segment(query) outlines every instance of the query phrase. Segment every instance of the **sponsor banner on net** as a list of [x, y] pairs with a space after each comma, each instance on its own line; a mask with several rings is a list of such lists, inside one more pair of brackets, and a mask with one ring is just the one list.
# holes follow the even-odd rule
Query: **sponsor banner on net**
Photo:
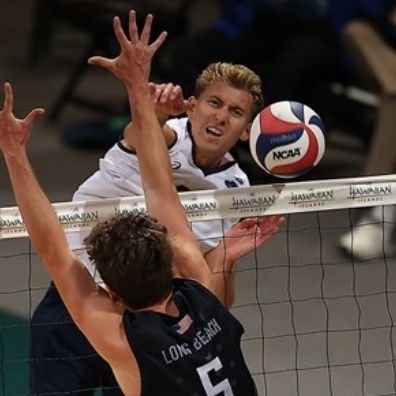
[[113, 206], [113, 210], [111, 214], [118, 214], [131, 213], [135, 214], [142, 213], [146, 213], [147, 211], [144, 201], [137, 201], [129, 202], [125, 200], [116, 205]]
[[[362, 178], [324, 180], [235, 188], [180, 193], [181, 203], [190, 221], [257, 216], [268, 214], [307, 212], [311, 211], [376, 206], [396, 204], [396, 175], [388, 175]], [[59, 219], [66, 232], [85, 231], [91, 229], [97, 222], [117, 213], [137, 213], [146, 212], [144, 197], [140, 196], [97, 200], [92, 201], [57, 203], [53, 205]], [[24, 224], [17, 207], [0, 208], [0, 239], [26, 237], [27, 233]]]
[[4, 208], [0, 208], [0, 238], [16, 238], [27, 235], [24, 223], [19, 211], [18, 207], [8, 207]]
[[98, 222], [100, 218], [99, 210], [93, 210], [91, 211], [84, 211], [72, 212], [58, 213], [58, 217], [63, 227], [68, 230], [75, 229], [81, 230], [90, 227], [94, 224]]
[[289, 205], [303, 209], [323, 209], [327, 207], [331, 206], [334, 201], [336, 194], [335, 189], [331, 189], [309, 188], [311, 189], [290, 191], [290, 194], [288, 194], [289, 201], [288, 202]]
[[215, 212], [218, 212], [218, 208], [219, 204], [214, 198], [210, 199], [200, 199], [196, 198], [198, 199], [194, 199], [182, 201], [182, 205], [187, 215], [188, 219], [193, 220], [198, 218], [200, 219], [204, 219], [208, 217]]
[[[351, 183], [354, 179], [341, 179], [337, 180], [332, 180], [333, 185], [329, 184], [329, 180], [285, 184], [278, 198], [272, 207], [268, 211], [268, 213], [291, 213], [306, 212], [320, 210], [331, 210], [344, 208], [361, 207], [396, 204], [396, 183], [392, 180], [384, 180], [384, 182], [375, 182], [361, 183], [362, 179], [357, 183]], [[370, 178], [365, 178], [365, 180], [370, 180]]]
[[266, 213], [271, 206], [275, 203], [278, 197], [279, 193], [256, 192], [252, 192], [244, 195], [236, 194], [232, 194], [230, 197], [229, 208], [230, 212], [236, 213], [239, 215], [260, 215]]
[[395, 190], [396, 192], [395, 186], [396, 187], [395, 183], [371, 183], [369, 184], [352, 184], [348, 186], [347, 196], [347, 200], [351, 201], [352, 207], [355, 204], [359, 204], [359, 205], [363, 203], [367, 204], [380, 205], [384, 203], [389, 200], [394, 200]]
[[343, 186], [327, 186], [320, 183], [317, 184], [309, 182], [311, 183], [298, 183], [286, 184], [280, 193], [278, 198], [272, 207], [269, 209], [268, 214], [277, 213], [287, 214], [292, 213], [311, 212], [321, 210], [327, 210], [334, 209], [343, 195]]

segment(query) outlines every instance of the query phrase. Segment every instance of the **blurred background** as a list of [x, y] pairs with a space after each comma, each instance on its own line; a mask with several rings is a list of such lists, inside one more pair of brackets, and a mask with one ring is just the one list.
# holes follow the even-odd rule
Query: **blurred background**
[[[87, 58], [94, 54], [112, 55], [116, 52], [111, 25], [111, 17], [116, 14], [123, 16], [134, 6], [142, 16], [149, 11], [155, 13], [157, 30], [168, 29], [169, 38], [153, 65], [152, 75], [154, 81], [170, 81], [181, 84], [186, 95], [192, 94], [195, 79], [199, 71], [212, 61], [221, 60], [244, 63], [257, 72], [263, 80], [266, 105], [283, 99], [300, 101], [310, 106], [320, 114], [328, 129], [327, 141], [328, 147], [322, 163], [303, 179], [357, 176], [363, 172], [377, 118], [378, 92], [364, 81], [344, 46], [340, 30], [347, 20], [382, 12], [381, 7], [349, 9], [337, 1], [270, 0], [218, 1], [170, 0], [166, 1], [152, 0], [147, 1], [119, 0], [111, 2], [100, 0], [16, 0], [12, 2], [3, 2], [1, 16], [1, 50], [0, 75], [2, 81], [8, 80], [13, 83], [15, 90], [17, 114], [22, 115], [34, 106], [45, 106], [47, 114], [37, 127], [31, 148], [38, 163], [38, 173], [52, 171], [50, 176], [43, 175], [42, 180], [49, 188], [52, 200], [69, 200], [71, 191], [95, 168], [97, 158], [118, 139], [128, 119], [127, 103], [123, 87], [109, 74], [86, 64]], [[239, 146], [237, 150], [242, 164], [251, 177], [253, 183], [264, 183], [272, 181], [257, 166], [251, 163], [247, 147]], [[336, 5], [329, 6], [332, 2], [341, 4], [342, 14], [333, 16]], [[8, 196], [1, 193], [1, 205], [7, 205]], [[0, 188], [9, 189], [3, 182]]]

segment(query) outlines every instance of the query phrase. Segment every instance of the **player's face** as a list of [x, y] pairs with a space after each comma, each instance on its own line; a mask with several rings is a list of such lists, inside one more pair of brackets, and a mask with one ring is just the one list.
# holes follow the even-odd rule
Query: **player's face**
[[235, 88], [222, 81], [218, 81], [210, 86], [197, 98], [191, 98], [190, 108], [188, 114], [191, 123], [192, 133], [198, 153], [202, 155], [210, 156], [214, 162], [221, 160], [226, 152], [228, 152], [236, 143], [239, 139], [244, 140], [248, 140], [253, 106], [253, 100], [252, 96], [249, 92]]

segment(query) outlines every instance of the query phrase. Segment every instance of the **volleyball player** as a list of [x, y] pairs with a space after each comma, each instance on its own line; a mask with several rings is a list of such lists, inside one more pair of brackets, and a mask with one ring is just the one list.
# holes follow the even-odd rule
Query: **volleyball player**
[[[5, 84], [5, 103], [0, 115], [0, 147], [5, 157], [16, 199], [34, 246], [41, 257], [75, 322], [98, 352], [110, 364], [124, 395], [208, 395], [220, 394], [249, 396], [256, 393], [253, 380], [247, 369], [240, 347], [240, 338], [243, 332], [242, 326], [222, 305], [224, 283], [221, 275], [211, 272], [190, 229], [173, 183], [169, 157], [148, 90], [147, 79], [152, 57], [165, 39], [164, 32], [152, 44], [148, 44], [152, 18], [148, 16], [139, 39], [135, 13], [131, 11], [129, 29], [130, 41], [126, 38], [118, 18], [114, 19], [115, 34], [121, 47], [121, 53], [116, 59], [95, 58], [95, 62], [110, 70], [124, 82], [133, 105], [131, 109], [134, 120], [133, 136], [139, 162], [148, 213], [158, 219], [159, 223], [150, 216], [129, 214], [115, 216], [95, 227], [87, 239], [87, 248], [110, 292], [105, 294], [96, 284], [69, 246], [57, 217], [35, 178], [26, 153], [26, 145], [33, 122], [44, 111], [35, 108], [24, 120], [16, 119], [12, 113], [13, 101], [11, 85]], [[243, 221], [245, 229], [255, 232], [248, 243], [238, 244], [239, 254], [248, 251], [253, 243], [261, 244], [277, 231], [283, 219], [272, 215], [258, 224], [253, 221]]]
[[[229, 152], [239, 139], [247, 140], [251, 121], [262, 105], [261, 81], [257, 75], [244, 66], [227, 63], [216, 63], [208, 66], [197, 78], [195, 97], [185, 100], [181, 88], [170, 84], [150, 85], [150, 91], [169, 151], [174, 181], [178, 190], [198, 190], [249, 186], [249, 180]], [[32, 345], [30, 357], [31, 375], [31, 393], [75, 392], [82, 389], [94, 389], [101, 386], [107, 394], [118, 393], [109, 366], [98, 356], [73, 322], [56, 289], [52, 285], [36, 309], [32, 319]], [[139, 164], [135, 154], [133, 122], [126, 128], [123, 139], [112, 147], [100, 161], [99, 169], [80, 186], [72, 197], [76, 201], [143, 194]], [[195, 222], [191, 227], [211, 268], [219, 264], [223, 273], [223, 243], [218, 243], [234, 221], [233, 220]], [[68, 235], [70, 245], [86, 266], [98, 284], [103, 284], [96, 271], [96, 267], [87, 257], [83, 241], [87, 234], [72, 233]], [[224, 274], [229, 280], [226, 291], [229, 301], [233, 298], [232, 275]], [[169, 116], [178, 116], [186, 112], [188, 117], [168, 119]], [[228, 260], [232, 260], [229, 247], [227, 247]]]
[[[262, 106], [261, 80], [257, 75], [245, 66], [219, 62], [210, 65], [198, 76], [196, 84], [196, 95], [185, 101], [180, 87], [170, 84], [150, 85], [158, 119], [162, 127], [171, 160], [172, 170], [176, 187], [180, 191], [200, 190], [237, 187], [245, 187], [249, 185], [248, 177], [229, 152], [239, 140], [248, 140], [251, 121]], [[123, 139], [112, 147], [100, 161], [99, 168], [94, 174], [81, 184], [73, 196], [73, 200], [80, 201], [123, 196], [139, 195], [143, 193], [138, 162], [134, 150], [133, 136], [129, 132], [132, 126], [133, 120], [125, 130]], [[210, 252], [223, 239], [224, 231], [237, 221], [233, 219], [225, 219], [221, 221], [211, 221], [193, 222], [192, 228], [204, 253]], [[82, 248], [83, 235], [73, 234], [70, 241], [75, 249]], [[187, 117], [167, 119], [170, 116], [176, 116], [187, 112]], [[95, 265], [87, 264], [91, 273], [95, 276]], [[208, 261], [212, 260], [209, 254]]]

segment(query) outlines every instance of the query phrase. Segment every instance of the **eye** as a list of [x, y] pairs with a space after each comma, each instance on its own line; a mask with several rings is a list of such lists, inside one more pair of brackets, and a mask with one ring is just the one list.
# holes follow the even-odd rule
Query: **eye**
[[238, 109], [233, 109], [231, 113], [232, 113], [232, 115], [238, 118], [244, 117], [243, 116], [244, 114], [242, 110]]
[[211, 106], [216, 107], [220, 107], [221, 105], [220, 101], [216, 99], [208, 99], [208, 102]]

